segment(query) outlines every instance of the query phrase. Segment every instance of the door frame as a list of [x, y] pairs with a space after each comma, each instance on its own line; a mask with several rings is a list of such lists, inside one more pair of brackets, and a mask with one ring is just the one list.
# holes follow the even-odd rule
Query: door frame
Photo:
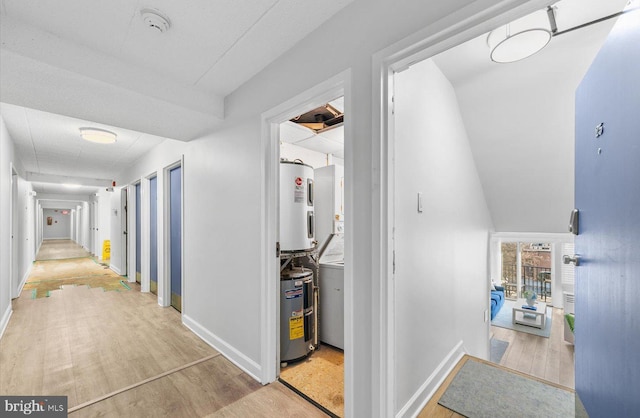
[[19, 198], [18, 181], [19, 174], [11, 162], [10, 166], [11, 182], [11, 189], [9, 209], [10, 227], [9, 263], [10, 291], [10, 296], [13, 300], [19, 296], [20, 279], [19, 275], [20, 269], [20, 261], [18, 255], [20, 254], [19, 245], [19, 228], [20, 230], [18, 211], [17, 207]]
[[170, 224], [171, 220], [170, 201], [171, 196], [170, 171], [181, 166], [181, 252], [180, 256], [182, 261], [181, 266], [181, 318], [185, 313], [185, 274], [184, 251], [185, 235], [184, 226], [185, 204], [185, 177], [184, 154], [179, 160], [163, 168], [162, 173], [162, 178], [163, 182], [162, 187], [163, 194], [162, 199], [162, 207], [163, 236], [162, 243], [163, 259], [162, 264], [163, 268], [163, 272], [158, 274], [158, 288], [157, 295], [161, 306], [167, 307], [171, 306], [171, 237]]
[[150, 195], [149, 191], [150, 185], [150, 178], [155, 175], [155, 172], [140, 179], [141, 190], [140, 201], [140, 217], [141, 225], [140, 229], [141, 237], [141, 292], [150, 293], [150, 238], [149, 234], [150, 230]]
[[[299, 114], [317, 107], [340, 96], [344, 96], [345, 114], [351, 115], [351, 70], [346, 70], [267, 111], [261, 115], [261, 142], [262, 156], [261, 167], [263, 182], [261, 186], [261, 258], [260, 262], [262, 275], [261, 280], [261, 372], [260, 379], [263, 384], [273, 382], [279, 375], [280, 354], [279, 345], [280, 322], [279, 317], [279, 291], [280, 269], [279, 256], [276, 252], [276, 243], [279, 239], [279, 165], [280, 147], [279, 142], [280, 124]], [[354, 389], [348, 385], [353, 382], [351, 339], [353, 332], [349, 332], [353, 326], [350, 313], [353, 305], [351, 288], [352, 284], [352, 252], [349, 246], [353, 239], [348, 239], [345, 252], [345, 405], [351, 397]], [[345, 171], [346, 219], [352, 219], [351, 184], [353, 162], [352, 143], [345, 140]], [[347, 115], [344, 124], [345, 138], [351, 138], [352, 123]], [[353, 234], [351, 221], [346, 226], [345, 235]]]
[[[373, 125], [372, 135], [374, 164], [380, 164], [379, 169], [374, 175], [373, 183], [379, 183], [380, 187], [373, 190], [373, 223], [372, 240], [381, 244], [372, 248], [372, 275], [373, 293], [377, 300], [374, 304], [374, 314], [372, 318], [372, 342], [373, 358], [379, 360], [379, 374], [373, 373], [373, 397], [377, 393], [379, 401], [378, 410], [379, 416], [396, 416], [395, 341], [394, 247], [394, 200], [395, 196], [394, 153], [395, 146], [393, 104], [394, 86], [393, 82], [394, 74], [408, 68], [413, 64], [429, 58], [483, 34], [499, 26], [554, 3], [548, 0], [503, 0], [488, 7], [480, 2], [473, 3], [409, 36], [401, 41], [373, 55], [372, 63], [373, 85], [372, 117]], [[411, 401], [398, 412], [398, 416], [417, 414], [434, 393], [429, 388], [421, 388], [420, 392], [415, 394]]]
[[128, 229], [129, 221], [128, 216], [129, 213], [128, 208], [129, 194], [128, 186], [120, 188], [121, 198], [120, 202], [121, 224], [120, 226], [121, 230], [121, 250], [122, 264], [120, 272], [120, 275], [128, 277], [129, 253], [128, 254], [129, 246], [129, 233]]
[[[142, 200], [142, 186], [140, 180], [136, 180], [127, 186], [127, 215], [128, 221], [127, 228], [128, 250], [127, 273], [128, 282], [136, 282], [137, 268], [136, 239], [137, 241], [137, 222], [136, 215], [137, 207], [140, 203], [136, 196], [136, 185], [140, 184], [141, 197], [140, 200]], [[141, 248], [141, 259], [142, 257], [142, 246]], [[128, 274], [132, 272], [134, 274]]]
[[145, 218], [146, 232], [145, 231], [146, 241], [145, 254], [147, 254], [148, 263], [146, 263], [146, 271], [143, 272], [143, 280], [145, 281], [148, 291], [151, 292], [150, 288], [151, 278], [151, 258], [152, 254], [151, 247], [151, 232], [153, 228], [151, 214], [151, 182], [155, 177], [156, 181], [156, 215], [155, 220], [156, 242], [156, 296], [158, 296], [158, 289], [159, 275], [161, 270], [159, 265], [160, 261], [160, 257], [158, 257], [158, 252], [159, 248], [158, 243], [159, 222], [158, 211], [161, 201], [158, 194], [160, 183], [160, 177], [158, 171], [154, 171], [143, 179], [144, 183], [147, 197], [145, 200], [146, 207], [144, 211]]

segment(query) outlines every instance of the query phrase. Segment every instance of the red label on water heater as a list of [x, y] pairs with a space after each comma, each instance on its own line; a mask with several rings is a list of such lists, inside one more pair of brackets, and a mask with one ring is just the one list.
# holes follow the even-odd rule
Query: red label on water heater
[[304, 180], [300, 177], [297, 177], [295, 180], [296, 185], [300, 186], [301, 184], [302, 186], [303, 181]]

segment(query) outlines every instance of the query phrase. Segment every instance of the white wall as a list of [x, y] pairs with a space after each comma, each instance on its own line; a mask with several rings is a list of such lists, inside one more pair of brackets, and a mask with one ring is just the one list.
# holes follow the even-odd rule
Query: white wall
[[18, 190], [17, 200], [13, 215], [16, 219], [18, 227], [14, 239], [17, 240], [17, 253], [13, 256], [17, 258], [17, 273], [15, 277], [19, 280], [14, 283], [12, 290], [13, 298], [18, 297], [23, 285], [26, 281], [31, 270], [32, 262], [35, 258], [34, 246], [35, 236], [35, 227], [34, 222], [35, 218], [34, 211], [34, 199], [31, 194], [33, 189], [31, 184], [18, 175], [17, 179], [18, 183], [17, 191]]
[[[262, 219], [261, 195], [264, 181], [261, 115], [340, 73], [349, 70], [345, 96], [346, 113], [345, 136], [351, 140], [346, 150], [347, 242], [346, 277], [353, 277], [345, 292], [347, 325], [346, 332], [345, 415], [351, 417], [387, 416], [385, 411], [379, 410], [380, 396], [387, 382], [380, 380], [384, 341], [380, 340], [379, 329], [383, 314], [380, 310], [380, 293], [388, 278], [380, 269], [378, 254], [383, 243], [378, 233], [381, 189], [380, 182], [380, 115], [371, 115], [381, 98], [373, 94], [381, 79], [372, 69], [372, 55], [419, 31], [423, 38], [494, 6], [495, 2], [488, 0], [457, 0], [445, 2], [410, 0], [392, 2], [381, 0], [356, 0], [225, 99], [225, 120], [220, 128], [189, 143], [184, 150], [184, 265], [183, 321], [232, 360], [254, 375], [259, 376], [263, 368], [261, 339], [262, 286], [266, 272], [261, 270], [262, 249], [260, 235], [267, 220]], [[469, 272], [476, 282], [454, 281], [457, 293], [456, 308], [468, 307], [482, 312], [478, 295], [488, 291], [486, 264], [487, 220], [486, 208], [469, 207], [449, 238], [459, 243], [467, 239], [478, 245], [484, 261], [467, 260], [468, 252], [451, 254], [447, 264], [462, 265], [469, 261]], [[456, 321], [454, 331], [434, 326], [431, 341], [444, 340], [443, 346], [433, 350], [420, 366], [419, 373], [398, 391], [398, 397], [405, 400], [420, 378], [427, 379], [453, 339], [468, 339], [474, 352], [488, 325], [477, 327], [478, 321]], [[158, 166], [158, 155], [147, 155], [119, 179], [119, 184], [127, 184], [146, 175]], [[477, 183], [455, 185], [473, 194], [466, 199], [475, 203], [482, 200]], [[326, 49], [327, 36], [339, 40], [340, 47]], [[468, 165], [462, 164], [463, 180], [472, 177]], [[455, 12], [459, 13], [448, 21], [432, 24]], [[324, 51], [321, 55], [310, 55], [309, 51]], [[167, 155], [178, 156], [176, 151], [166, 150]], [[456, 270], [456, 280], [464, 270]], [[496, 15], [504, 5], [492, 11]]]
[[104, 241], [111, 239], [111, 199], [116, 192], [107, 192], [105, 188], [100, 188], [95, 199], [97, 202], [97, 208], [98, 210], [96, 222], [97, 222], [96, 241], [97, 246], [95, 250], [96, 256], [101, 260], [102, 260]]
[[[78, 215], [78, 233], [79, 239], [77, 243], [83, 247], [86, 250], [91, 252], [90, 213], [90, 206], [88, 202], [82, 202], [79, 206], [77, 211]], [[42, 228], [46, 228], [46, 224], [45, 226]]]
[[12, 190], [11, 185], [12, 172], [11, 171], [11, 163], [14, 156], [14, 146], [1, 115], [0, 118], [0, 336], [5, 329], [12, 311], [11, 308], [11, 288], [10, 265], [11, 227], [10, 210]]
[[124, 274], [124, 266], [122, 254], [122, 241], [125, 237], [122, 230], [121, 188], [114, 188], [114, 190], [110, 195], [109, 201], [110, 205], [109, 210], [109, 222], [111, 246], [110, 263], [110, 268], [118, 274]]
[[288, 143], [281, 143], [280, 148], [280, 157], [292, 161], [296, 159], [300, 159], [305, 163], [315, 168], [327, 166], [327, 154], [312, 150]]
[[[453, 88], [432, 60], [426, 60], [395, 76], [395, 269], [395, 324], [396, 412], [403, 408], [419, 390], [428, 380], [444, 358], [454, 351], [459, 343], [472, 355], [487, 359], [489, 325], [484, 318], [489, 302], [488, 280], [488, 241], [492, 223]], [[423, 213], [417, 211], [417, 192], [423, 193]]]
[[[70, 208], [67, 212], [67, 214], [63, 214], [62, 209], [44, 209], [43, 214], [43, 233], [44, 239], [71, 239], [71, 215]], [[52, 224], [48, 226], [47, 220], [50, 216], [52, 219]]]
[[[22, 176], [22, 166], [15, 153], [14, 144], [0, 115], [0, 337], [7, 325], [12, 311], [11, 298], [17, 296], [29, 273], [34, 253], [34, 201], [31, 195], [32, 187]], [[16, 202], [13, 201], [12, 180], [12, 173], [15, 169], [17, 173], [17, 185]], [[12, 252], [12, 228], [11, 219], [12, 215], [16, 222], [16, 227], [14, 233], [14, 241], [15, 245]], [[14, 279], [12, 283], [12, 267], [18, 270], [13, 272]]]
[[[380, 388], [386, 383], [377, 381], [381, 341], [376, 339], [378, 315], [376, 294], [380, 283], [371, 281], [377, 260], [372, 254], [380, 242], [374, 242], [373, 205], [380, 184], [372, 182], [378, 174], [379, 162], [375, 159], [373, 127], [381, 125], [378, 117], [372, 118], [373, 94], [372, 54], [382, 49], [472, 2], [465, 0], [446, 2], [428, 2], [412, 0], [398, 2], [357, 0], [273, 63], [226, 99], [226, 119], [223, 128], [192, 143], [185, 155], [185, 279], [207, 276], [207, 280], [195, 280], [185, 287], [185, 315], [208, 332], [211, 339], [223, 342], [232, 348], [234, 360], [256, 370], [262, 367], [259, 344], [261, 308], [260, 292], [261, 282], [259, 232], [261, 228], [260, 184], [263, 180], [260, 114], [347, 69], [351, 70], [346, 102], [346, 118], [345, 137], [350, 138], [352, 148], [348, 149], [345, 176], [348, 218], [346, 276], [353, 272], [353, 293], [346, 293], [346, 317], [352, 318], [354, 326], [346, 329], [347, 336], [346, 416], [377, 416], [383, 413], [376, 410]], [[339, 48], [325, 49], [328, 34], [341, 42]], [[243, 301], [243, 310], [237, 311], [237, 299], [227, 296], [234, 295]], [[323, 54], [316, 59], [308, 52], [322, 50]], [[240, 264], [242, 279], [229, 280], [237, 275]], [[228, 312], [234, 312], [234, 321], [228, 321]], [[493, 2], [477, 3], [479, 7], [486, 7]]]
[[[559, 233], [566, 232], [570, 212], [573, 208], [574, 192], [574, 124], [575, 90], [600, 47], [615, 19], [591, 27], [587, 37], [583, 31], [576, 31], [553, 39], [554, 48], [549, 48], [521, 62], [495, 66], [459, 83], [455, 87], [489, 205], [494, 218], [496, 230], [503, 232], [520, 232]], [[572, 37], [582, 39], [578, 48], [572, 45], [570, 54], [563, 43]]]
[[[111, 244], [111, 269], [119, 273], [124, 270], [124, 261], [121, 255], [123, 251], [123, 239], [117, 237], [124, 237], [122, 231], [121, 188], [141, 181], [141, 193], [143, 200], [149, 196], [147, 178], [153, 174], [157, 174], [157, 193], [158, 204], [157, 211], [158, 223], [157, 228], [158, 250], [158, 303], [162, 306], [169, 306], [170, 302], [169, 288], [163, 285], [168, 277], [165, 267], [166, 263], [162, 244], [165, 240], [164, 214], [165, 186], [163, 171], [169, 166], [181, 160], [184, 153], [190, 144], [174, 140], [168, 139], [142, 158], [138, 160], [127, 171], [118, 174], [116, 181], [122, 187], [111, 193], [111, 213], [110, 218], [112, 239]], [[134, 269], [135, 244], [135, 198], [134, 193], [129, 193], [128, 203], [129, 231], [127, 236], [129, 240], [129, 270]], [[143, 253], [143, 266], [145, 266], [141, 279], [146, 290], [149, 278], [147, 265], [149, 244], [149, 236], [143, 232], [149, 230], [145, 227], [143, 231], [142, 243]], [[148, 204], [142, 204], [142, 222], [148, 222], [149, 217], [148, 212], [149, 208]], [[206, 185], [199, 192], [200, 196], [211, 192]], [[183, 174], [190, 169], [185, 161], [183, 168]], [[199, 198], [196, 198], [191, 205], [200, 205]], [[189, 212], [189, 204], [185, 201], [185, 212]], [[129, 276], [135, 278], [135, 274], [130, 271]], [[204, 247], [198, 251], [207, 251]], [[182, 215], [188, 217], [188, 213]], [[117, 210], [117, 214], [112, 211]]]

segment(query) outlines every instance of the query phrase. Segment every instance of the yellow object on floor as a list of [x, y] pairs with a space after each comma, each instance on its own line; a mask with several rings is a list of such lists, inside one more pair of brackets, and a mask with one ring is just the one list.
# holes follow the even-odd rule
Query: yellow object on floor
[[103, 260], [109, 260], [110, 258], [110, 240], [104, 240], [103, 244], [102, 259]]

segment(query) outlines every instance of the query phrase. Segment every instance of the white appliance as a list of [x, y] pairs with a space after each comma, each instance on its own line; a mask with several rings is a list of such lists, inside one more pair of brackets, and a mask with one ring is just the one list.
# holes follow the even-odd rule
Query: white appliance
[[320, 340], [325, 343], [344, 350], [344, 234], [340, 233], [338, 234], [332, 234], [325, 240], [325, 244], [320, 253], [320, 268], [319, 281], [320, 295], [319, 322]]
[[331, 233], [343, 233], [344, 211], [344, 167], [339, 165], [331, 165], [315, 169], [314, 172], [316, 203], [315, 201], [316, 236], [322, 248], [323, 242]]
[[314, 171], [312, 167], [298, 160], [294, 161], [280, 161], [280, 250], [284, 252], [306, 251], [314, 249], [315, 233], [314, 200]]

